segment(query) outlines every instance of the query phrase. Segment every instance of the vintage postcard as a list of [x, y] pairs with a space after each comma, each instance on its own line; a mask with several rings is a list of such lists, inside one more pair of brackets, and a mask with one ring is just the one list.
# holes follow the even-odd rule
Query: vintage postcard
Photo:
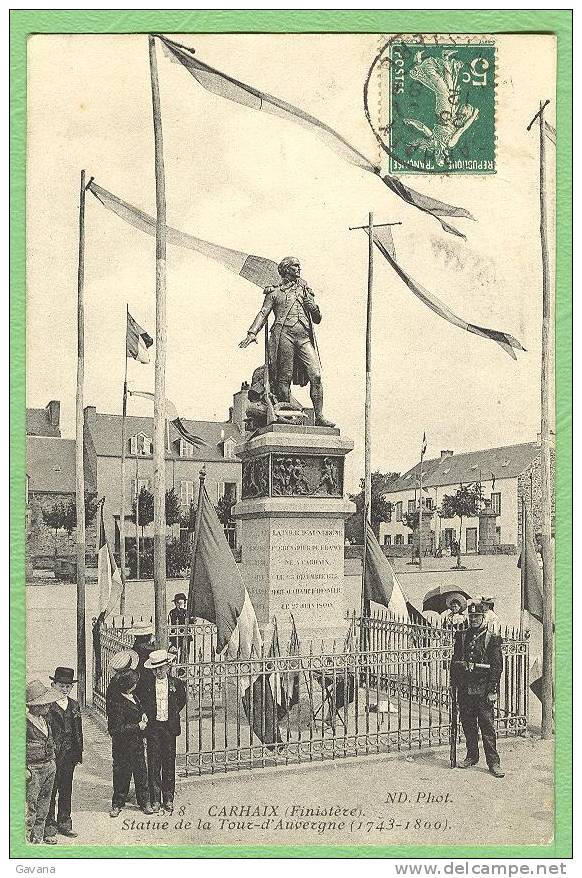
[[122, 33], [93, 32], [103, 13], [15, 17], [13, 39], [23, 83], [22, 204], [22, 296], [25, 318], [26, 435], [20, 436], [26, 526], [21, 567], [13, 567], [13, 597], [22, 611], [20, 696], [13, 695], [13, 855], [23, 857], [130, 856], [157, 849], [171, 856], [208, 856], [213, 848], [297, 856], [444, 854], [568, 856], [567, 668], [556, 668], [556, 643], [569, 666], [570, 567], [560, 567], [560, 526], [567, 540], [568, 474], [568, 391], [556, 392], [562, 344], [569, 362], [569, 331], [564, 317], [556, 351], [556, 313], [568, 314], [567, 270], [561, 277], [556, 199], [560, 144], [569, 144], [569, 105], [559, 87], [558, 41], [569, 41], [569, 13], [550, 14], [535, 28], [481, 13], [490, 29], [473, 33], [467, 12], [419, 29], [422, 13], [370, 14], [365, 33], [356, 14], [282, 13], [277, 27], [241, 11], [219, 32], [212, 12], [178, 18], [160, 11], [155, 28], [128, 14]]

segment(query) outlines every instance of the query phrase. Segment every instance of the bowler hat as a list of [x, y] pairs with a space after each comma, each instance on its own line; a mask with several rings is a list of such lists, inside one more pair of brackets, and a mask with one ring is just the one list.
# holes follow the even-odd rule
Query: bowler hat
[[55, 671], [54, 676], [50, 677], [53, 682], [67, 684], [72, 684], [77, 682], [74, 676], [74, 671], [72, 668], [64, 667], [57, 667]]
[[171, 663], [176, 660], [177, 656], [164, 649], [159, 649], [151, 652], [148, 659], [144, 663], [144, 667], [150, 669], [158, 668]]
[[486, 611], [485, 607], [482, 603], [476, 602], [471, 602], [468, 606], [468, 616], [475, 615], [484, 615]]
[[61, 694], [52, 688], [47, 688], [40, 680], [34, 680], [27, 683], [26, 692], [26, 702], [27, 706], [36, 706], [47, 705], [53, 703], [61, 698]]
[[187, 596], [183, 593], [177, 593], [174, 598], [173, 601], [175, 604], [179, 601], [181, 600], [186, 602], [187, 600]]
[[139, 656], [135, 651], [130, 649], [131, 650], [123, 650], [114, 654], [109, 663], [110, 668], [116, 672], [124, 670], [135, 670], [139, 662]]

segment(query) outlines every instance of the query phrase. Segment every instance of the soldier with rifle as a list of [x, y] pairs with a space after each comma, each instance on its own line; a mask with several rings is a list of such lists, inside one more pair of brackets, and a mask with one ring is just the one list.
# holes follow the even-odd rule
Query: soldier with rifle
[[[467, 747], [467, 757], [457, 765], [461, 768], [468, 768], [479, 763], [479, 747], [478, 732], [480, 728], [485, 756], [489, 770], [494, 777], [503, 779], [504, 775], [496, 747], [496, 736], [494, 722], [494, 706], [497, 699], [499, 682], [503, 668], [502, 645], [501, 637], [493, 632], [485, 622], [485, 607], [480, 603], [471, 602], [468, 608], [469, 628], [456, 631], [451, 666], [451, 687], [457, 693], [459, 713]], [[451, 762], [455, 758], [453, 736], [451, 728]], [[457, 714], [455, 709], [452, 726]], [[456, 729], [454, 737], [456, 745]]]

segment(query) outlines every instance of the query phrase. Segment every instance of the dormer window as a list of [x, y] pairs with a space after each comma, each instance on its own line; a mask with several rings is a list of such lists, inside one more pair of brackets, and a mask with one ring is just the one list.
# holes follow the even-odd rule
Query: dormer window
[[224, 458], [231, 460], [235, 458], [235, 453], [236, 441], [233, 437], [229, 437], [224, 440], [223, 446], [223, 450]]
[[153, 454], [153, 442], [151, 438], [147, 436], [142, 432], [141, 432], [130, 438], [130, 454], [133, 456], [147, 456]]
[[180, 440], [179, 451], [180, 457], [187, 458], [194, 458], [194, 447], [192, 443], [188, 442], [181, 438]]

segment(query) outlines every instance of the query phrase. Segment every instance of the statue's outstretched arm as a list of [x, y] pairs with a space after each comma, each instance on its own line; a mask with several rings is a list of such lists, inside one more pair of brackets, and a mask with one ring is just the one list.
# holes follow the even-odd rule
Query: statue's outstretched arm
[[239, 343], [239, 347], [244, 348], [256, 341], [256, 336], [264, 325], [269, 315], [273, 308], [274, 300], [274, 292], [267, 292], [264, 300], [263, 307], [261, 308], [247, 332], [247, 337]]

